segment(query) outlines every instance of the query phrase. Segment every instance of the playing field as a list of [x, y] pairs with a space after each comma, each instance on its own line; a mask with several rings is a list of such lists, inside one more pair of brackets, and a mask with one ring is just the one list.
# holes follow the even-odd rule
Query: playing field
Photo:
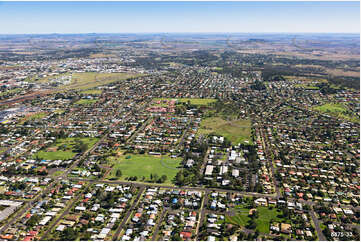
[[[64, 139], [59, 139], [50, 147], [45, 150], [38, 151], [38, 152], [33, 155], [33, 158], [37, 158], [47, 160], [66, 160], [70, 159], [74, 157], [76, 153], [74, 151], [74, 146], [76, 143], [75, 139], [80, 139], [83, 143], [87, 144], [88, 148], [91, 148], [98, 140], [98, 138], [66, 138]], [[48, 150], [53, 150], [54, 151], [50, 151]]]
[[245, 141], [249, 141], [250, 145], [252, 143], [251, 134], [251, 120], [239, 120], [227, 121], [219, 117], [213, 117], [207, 118], [202, 120], [200, 128], [198, 131], [198, 134], [209, 135], [207, 134], [214, 133], [225, 137], [232, 142], [232, 144], [244, 143]]
[[154, 99], [155, 101], [162, 100], [178, 100], [178, 102], [183, 103], [187, 103], [189, 101], [191, 105], [201, 106], [205, 106], [210, 105], [208, 104], [218, 101], [215, 99], [211, 99], [191, 98], [156, 98]]
[[[177, 173], [179, 169], [178, 168], [182, 159], [180, 158], [171, 158], [168, 156], [163, 156], [163, 159], [159, 157], [155, 156], [147, 155], [136, 155], [130, 154], [128, 155], [121, 155], [120, 157], [114, 158], [110, 160], [110, 164], [114, 164], [113, 170], [109, 173], [108, 178], [116, 178], [120, 180], [125, 180], [125, 178], [133, 176], [137, 176], [139, 182], [143, 176], [146, 178], [143, 182], [148, 182], [150, 178], [150, 174], [156, 174], [160, 177], [165, 174], [167, 177], [165, 184], [171, 184], [173, 179]], [[116, 172], [119, 168], [122, 173], [122, 177], [116, 177]]]

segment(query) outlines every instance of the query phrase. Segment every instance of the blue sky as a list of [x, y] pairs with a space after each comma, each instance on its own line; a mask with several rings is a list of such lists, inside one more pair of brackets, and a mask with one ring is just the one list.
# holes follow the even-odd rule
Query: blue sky
[[354, 2], [6, 2], [0, 1], [0, 34], [41, 33], [119, 33], [172, 32], [307, 32], [330, 33], [359, 33], [360, 25], [360, 2]]

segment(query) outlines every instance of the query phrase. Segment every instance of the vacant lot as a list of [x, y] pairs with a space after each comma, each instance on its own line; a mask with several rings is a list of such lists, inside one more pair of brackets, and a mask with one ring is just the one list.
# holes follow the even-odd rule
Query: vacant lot
[[183, 103], [188, 103], [188, 101], [191, 105], [202, 106], [206, 106], [210, 104], [211, 103], [216, 102], [216, 99], [210, 99], [192, 98], [156, 98], [155, 101], [162, 100], [178, 100], [178, 102]]
[[20, 92], [24, 90], [21, 88], [14, 88], [16, 89], [11, 89], [7, 91], [1, 92], [0, 93], [0, 98], [1, 96], [5, 96], [7, 95], [20, 93]]
[[89, 105], [97, 102], [97, 100], [95, 99], [81, 99], [76, 102], [75, 103], [75, 104], [82, 105]]
[[42, 119], [43, 118], [47, 116], [47, 113], [45, 112], [39, 112], [37, 113], [36, 113], [28, 115], [21, 119], [19, 123], [22, 124], [27, 121], [36, 120]]
[[313, 109], [322, 113], [325, 113], [332, 116], [339, 118], [348, 120], [354, 122], [359, 122], [359, 117], [355, 116], [348, 112], [348, 108], [344, 105], [340, 103], [326, 103], [326, 104], [318, 106], [313, 107]]
[[[135, 155], [132, 154], [128, 155], [122, 155], [116, 158], [112, 158], [110, 161], [111, 164], [115, 164], [112, 170], [109, 174], [108, 178], [117, 178], [120, 180], [125, 180], [125, 178], [133, 176], [137, 176], [139, 182], [144, 175], [145, 179], [144, 182], [148, 182], [150, 178], [150, 174], [157, 174], [159, 178], [163, 175], [167, 176], [166, 184], [171, 184], [171, 182], [177, 173], [179, 169], [178, 168], [182, 159], [180, 158], [171, 158], [168, 156], [164, 156], [161, 158], [156, 156], [146, 155]], [[122, 177], [116, 177], [116, 172], [118, 169], [122, 172]]]
[[102, 92], [102, 90], [96, 89], [91, 89], [89, 90], [85, 90], [80, 92], [81, 94], [96, 95], [100, 95]]
[[202, 134], [207, 135], [211, 133], [215, 133], [215, 134], [224, 136], [232, 142], [232, 144], [236, 144], [241, 143], [247, 141], [252, 142], [251, 137], [251, 120], [237, 120], [227, 121], [219, 117], [213, 117], [202, 120], [200, 128], [197, 134]]
[[244, 208], [243, 207], [237, 209], [237, 214], [233, 216], [226, 216], [225, 218], [225, 222], [228, 223], [234, 224], [239, 226], [244, 227], [247, 225], [249, 220], [251, 220], [252, 219], [248, 216], [249, 212], [250, 209]]
[[[257, 210], [258, 214], [258, 218], [255, 219], [256, 226], [255, 230], [257, 230], [262, 233], [269, 233], [270, 224], [271, 220], [276, 222], [283, 223], [290, 223], [290, 219], [282, 217], [282, 211], [279, 211], [275, 208], [270, 209], [267, 207], [258, 207]], [[243, 227], [245, 227], [251, 219], [248, 215], [250, 209], [243, 208], [236, 210], [238, 211], [236, 215], [234, 216], [226, 216], [226, 222], [229, 223], [237, 225]]]
[[307, 84], [296, 84], [295, 87], [304, 88], [302, 89], [311, 90], [319, 90], [319, 87], [313, 85]]
[[288, 219], [284, 218], [282, 218], [282, 213], [280, 210], [278, 213], [277, 209], [273, 208], [271, 210], [266, 207], [258, 207], [257, 209], [259, 216], [256, 220], [257, 227], [255, 228], [257, 229], [261, 232], [264, 233], [268, 233], [270, 232], [269, 227], [270, 229], [270, 221], [272, 220], [278, 222], [284, 222], [288, 223], [289, 221]]
[[56, 76], [48, 77], [39, 80], [39, 82], [45, 83], [52, 79], [62, 76], [67, 76], [71, 75], [71, 84], [61, 85], [57, 88], [61, 90], [81, 90], [94, 88], [98, 86], [105, 85], [114, 82], [134, 77], [142, 76], [142, 74], [132, 73], [102, 73], [88, 72], [83, 73], [67, 73]]
[[323, 105], [315, 107], [315, 111], [316, 110], [323, 112], [339, 113], [346, 112], [347, 110], [345, 106], [341, 104], [328, 103]]
[[47, 148], [44, 150], [39, 151], [33, 155], [33, 158], [37, 158], [47, 160], [67, 160], [72, 158], [75, 156], [76, 152], [74, 151], [77, 140], [81, 141], [86, 144], [88, 148], [92, 147], [98, 140], [98, 138], [67, 138], [63, 139], [58, 139], [52, 146]]

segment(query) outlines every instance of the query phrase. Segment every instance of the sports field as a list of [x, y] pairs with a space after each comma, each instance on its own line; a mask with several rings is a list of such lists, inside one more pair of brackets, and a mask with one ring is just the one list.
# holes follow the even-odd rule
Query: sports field
[[218, 117], [205, 118], [207, 119], [202, 120], [200, 128], [198, 131], [198, 134], [209, 135], [207, 134], [213, 133], [224, 136], [229, 140], [235, 145], [239, 143], [243, 143], [248, 140], [250, 145], [252, 143], [251, 134], [251, 120], [236, 120], [228, 121]]
[[[113, 158], [108, 162], [114, 165], [112, 169], [107, 178], [116, 178], [120, 180], [124, 180], [128, 177], [137, 176], [139, 182], [143, 176], [146, 178], [143, 182], [148, 182], [151, 174], [156, 174], [160, 177], [165, 174], [167, 177], [165, 184], [173, 184], [171, 182], [177, 173], [179, 169], [178, 168], [182, 160], [181, 158], [171, 158], [168, 156], [164, 156], [161, 158], [157, 156], [147, 155], [138, 155], [131, 154], [127, 155], [120, 155], [119, 157]], [[116, 177], [116, 172], [119, 168], [122, 173], [122, 177]]]
[[38, 151], [38, 152], [33, 155], [33, 158], [37, 158], [47, 160], [66, 160], [70, 159], [74, 157], [76, 153], [74, 150], [76, 143], [76, 139], [80, 140], [88, 146], [88, 149], [92, 147], [98, 140], [98, 138], [66, 138], [64, 139], [59, 139], [51, 146], [45, 150]]

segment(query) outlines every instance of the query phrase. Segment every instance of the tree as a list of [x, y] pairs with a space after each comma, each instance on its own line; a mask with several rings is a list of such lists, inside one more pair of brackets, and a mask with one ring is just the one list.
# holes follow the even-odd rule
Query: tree
[[36, 214], [34, 214], [34, 215], [30, 217], [30, 218], [26, 223], [26, 225], [31, 226], [31, 227], [36, 225], [38, 224], [40, 220], [40, 216]]
[[162, 175], [161, 178], [162, 183], [163, 183], [167, 180], [167, 176], [166, 175]]
[[81, 145], [80, 143], [78, 150], [79, 148], [80, 152], [84, 152], [88, 149], [88, 145], [82, 142], [81, 141]]
[[61, 239], [63, 240], [72, 241], [76, 239], [78, 235], [76, 234], [78, 234], [76, 230], [70, 227], [67, 227], [62, 233]]
[[122, 176], [122, 172], [119, 168], [116, 172], [116, 176], [119, 177], [121, 177]]
[[179, 185], [183, 185], [184, 181], [184, 177], [183, 172], [182, 170], [178, 172], [176, 176], [176, 183]]
[[158, 174], [154, 174], [153, 177], [154, 181], [157, 181], [158, 179]]
[[288, 218], [290, 214], [289, 215], [289, 210], [286, 208], [284, 208], [282, 209], [283, 215], [284, 218]]
[[95, 163], [94, 168], [96, 172], [100, 172], [101, 170], [101, 169], [97, 163], [96, 165]]
[[248, 224], [247, 227], [249, 229], [255, 229], [257, 225], [256, 224], [254, 219], [251, 219]]

